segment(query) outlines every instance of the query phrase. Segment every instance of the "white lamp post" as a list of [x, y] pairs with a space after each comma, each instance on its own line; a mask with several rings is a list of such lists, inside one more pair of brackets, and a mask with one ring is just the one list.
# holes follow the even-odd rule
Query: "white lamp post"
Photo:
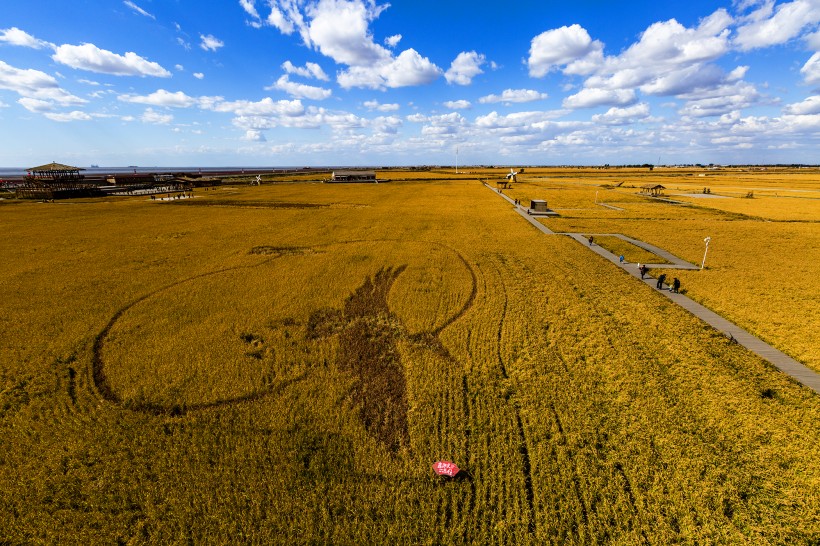
[[711, 239], [712, 238], [707, 236], [704, 240], [706, 247], [705, 245], [705, 250], [701, 267], [701, 269], [703, 269], [705, 264], [706, 255], [708, 251], [708, 249], [709, 243]]

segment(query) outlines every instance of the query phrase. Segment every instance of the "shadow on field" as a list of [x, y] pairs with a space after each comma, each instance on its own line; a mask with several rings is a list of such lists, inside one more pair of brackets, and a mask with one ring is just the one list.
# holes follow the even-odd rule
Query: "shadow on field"
[[350, 396], [359, 407], [359, 416], [367, 431], [394, 453], [409, 442], [407, 415], [408, 409], [406, 382], [397, 343], [405, 333], [397, 317], [389, 310], [387, 298], [394, 281], [405, 270], [406, 265], [395, 268], [380, 269], [371, 280], [370, 276], [345, 301], [342, 310], [320, 309], [310, 315], [306, 336], [311, 340], [334, 334], [339, 334], [339, 358], [337, 365], [341, 371], [351, 373], [355, 379]]

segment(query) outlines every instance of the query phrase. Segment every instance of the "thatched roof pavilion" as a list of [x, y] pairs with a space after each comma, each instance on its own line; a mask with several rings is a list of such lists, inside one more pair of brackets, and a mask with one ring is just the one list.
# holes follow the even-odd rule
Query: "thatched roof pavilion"
[[663, 192], [666, 188], [659, 184], [649, 184], [641, 186], [641, 194], [648, 195], [654, 197], [661, 196]]
[[79, 181], [84, 177], [80, 174], [81, 168], [53, 162], [51, 163], [27, 169], [27, 178], [36, 182], [45, 183], [61, 183]]

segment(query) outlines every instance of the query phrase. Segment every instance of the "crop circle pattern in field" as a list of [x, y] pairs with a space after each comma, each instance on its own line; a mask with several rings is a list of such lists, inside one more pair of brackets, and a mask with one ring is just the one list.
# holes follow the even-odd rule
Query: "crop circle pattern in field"
[[193, 410], [257, 398], [309, 374], [310, 368], [335, 360], [338, 347], [333, 338], [314, 339], [304, 334], [308, 317], [319, 308], [339, 308], [364, 280], [383, 267], [403, 267], [388, 296], [389, 310], [397, 316], [408, 334], [437, 333], [464, 313], [475, 295], [475, 277], [466, 261], [455, 251], [441, 245], [419, 242], [381, 241], [356, 241], [311, 248], [256, 247], [250, 252], [264, 259], [258, 263], [195, 276], [149, 294], [120, 309], [95, 341], [93, 373], [97, 390], [107, 399], [133, 409], [161, 413]]

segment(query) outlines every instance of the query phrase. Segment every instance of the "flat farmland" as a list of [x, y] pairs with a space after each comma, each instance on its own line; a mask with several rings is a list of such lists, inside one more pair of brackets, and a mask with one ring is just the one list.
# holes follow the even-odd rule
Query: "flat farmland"
[[[456, 174], [386, 173], [387, 184], [343, 185], [286, 182], [195, 191], [196, 198], [162, 203], [136, 198], [0, 204], [3, 225], [0, 317], [0, 543], [540, 544], [667, 543], [813, 544], [820, 539], [820, 398], [568, 237], [544, 235], [519, 217], [505, 201], [482, 185], [503, 177], [503, 170]], [[717, 208], [650, 202], [592, 171], [527, 170], [507, 196], [546, 199], [562, 216], [543, 222], [556, 231], [622, 233], [698, 262], [706, 234], [713, 237], [706, 271], [680, 272], [687, 293], [817, 369], [815, 286], [793, 284], [788, 277], [816, 270], [817, 225]], [[455, 481], [434, 477], [430, 464], [444, 458], [466, 471]], [[768, 255], [796, 271], [776, 273], [761, 263]], [[755, 285], [759, 298], [741, 295], [744, 285]], [[750, 313], [746, 301], [756, 301], [765, 312]], [[731, 279], [735, 295], [715, 288]], [[644, 174], [629, 171], [631, 185]], [[792, 313], [775, 313], [778, 301]]]
[[[571, 176], [565, 171], [529, 172], [519, 178], [520, 183], [506, 193], [527, 203], [530, 198], [545, 199], [561, 216], [542, 221], [555, 232], [618, 233], [658, 246], [696, 265], [701, 265], [705, 249], [704, 238], [711, 237], [705, 270], [675, 272], [689, 296], [815, 370], [820, 372], [820, 350], [817, 333], [820, 328], [820, 284], [814, 282], [820, 274], [820, 173], [816, 170], [801, 169], [765, 171], [731, 170], [722, 171], [658, 169], [652, 172], [621, 169], [588, 171], [582, 176]], [[664, 198], [674, 202], [652, 199], [639, 195], [640, 186], [647, 185], [664, 185]], [[703, 188], [709, 188], [709, 195], [703, 194]]]

